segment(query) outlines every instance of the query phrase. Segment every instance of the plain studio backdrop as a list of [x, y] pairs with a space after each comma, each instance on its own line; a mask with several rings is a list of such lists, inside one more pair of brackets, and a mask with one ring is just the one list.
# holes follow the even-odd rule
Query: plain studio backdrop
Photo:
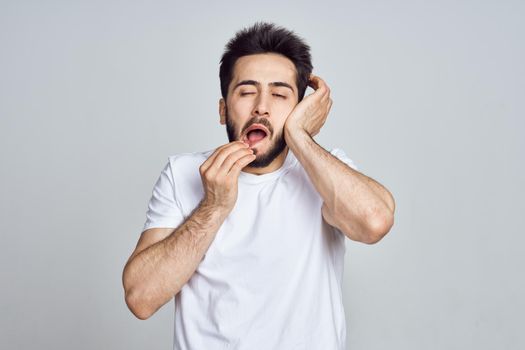
[[168, 349], [172, 347], [174, 304], [172, 300], [147, 321], [137, 320], [125, 306], [121, 272], [139, 237], [153, 186], [170, 154], [209, 150], [227, 142], [225, 127], [219, 124], [219, 60], [225, 44], [238, 30], [259, 20], [271, 21], [295, 31], [311, 45], [315, 73], [325, 79], [332, 91], [333, 108], [316, 141], [325, 148], [341, 147], [365, 174], [385, 185], [396, 198], [395, 226], [379, 244], [367, 245], [348, 240], [343, 285], [348, 349], [525, 349], [523, 326], [525, 285], [524, 218], [525, 82], [525, 4], [520, 1], [431, 1], [260, 2], [92, 1], [4, 1], [0, 1], [0, 147], [1, 160], [0, 349]]

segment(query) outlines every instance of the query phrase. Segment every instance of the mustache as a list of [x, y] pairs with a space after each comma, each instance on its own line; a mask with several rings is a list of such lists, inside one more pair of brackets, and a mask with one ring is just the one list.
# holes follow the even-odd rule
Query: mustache
[[254, 117], [247, 122], [245, 126], [242, 130], [242, 133], [244, 133], [246, 129], [248, 129], [251, 125], [256, 124], [260, 124], [266, 127], [271, 134], [273, 135], [273, 128], [269, 121], [266, 118]]

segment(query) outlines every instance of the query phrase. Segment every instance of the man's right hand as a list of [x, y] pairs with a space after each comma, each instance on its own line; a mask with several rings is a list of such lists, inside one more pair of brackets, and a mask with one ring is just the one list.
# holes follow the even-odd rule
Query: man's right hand
[[219, 147], [214, 152], [199, 168], [201, 178], [204, 188], [204, 196], [203, 203], [214, 207], [222, 211], [226, 214], [230, 213], [236, 203], [238, 190], [238, 177], [242, 169], [256, 158], [249, 146], [241, 141], [235, 141]]
[[173, 298], [189, 280], [201, 262], [223, 222], [236, 203], [238, 187], [238, 177], [242, 169], [256, 158], [249, 146], [240, 141], [235, 141], [217, 148], [214, 152], [200, 167], [200, 172], [205, 191], [205, 195], [201, 203], [191, 215], [176, 228], [151, 228], [143, 232], [135, 250], [127, 262], [123, 272], [123, 280], [126, 302], [131, 311], [140, 319], [147, 319], [163, 305]]

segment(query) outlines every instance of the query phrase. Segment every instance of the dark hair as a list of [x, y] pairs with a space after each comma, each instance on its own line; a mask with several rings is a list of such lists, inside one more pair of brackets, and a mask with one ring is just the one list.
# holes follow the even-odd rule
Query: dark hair
[[220, 80], [222, 97], [226, 100], [229, 86], [233, 77], [233, 68], [237, 59], [243, 56], [264, 53], [275, 53], [283, 55], [289, 59], [294, 63], [296, 70], [296, 83], [298, 90], [298, 100], [302, 101], [308, 84], [309, 76], [313, 68], [311, 61], [310, 48], [304, 41], [293, 32], [284, 28], [271, 23], [257, 22], [252, 26], [238, 31], [232, 39], [228, 42], [226, 46], [220, 62], [220, 70], [219, 74]]

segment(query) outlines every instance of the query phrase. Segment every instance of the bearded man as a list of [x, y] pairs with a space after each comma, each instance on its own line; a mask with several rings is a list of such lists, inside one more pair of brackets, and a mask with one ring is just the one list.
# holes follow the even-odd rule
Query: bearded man
[[[332, 104], [329, 87], [320, 77], [313, 75], [309, 46], [293, 32], [270, 23], [257, 23], [240, 31], [227, 44], [220, 65], [221, 98], [219, 102], [220, 123], [226, 126], [229, 142], [210, 151], [177, 154], [170, 156], [154, 187], [142, 233], [135, 249], [124, 268], [123, 279], [126, 303], [136, 317], [145, 320], [171, 299], [175, 297], [174, 349], [345, 349], [346, 335], [345, 316], [341, 292], [346, 238], [368, 244], [376, 243], [392, 228], [395, 204], [391, 193], [376, 181], [361, 173], [342, 149], [325, 150], [313, 139], [325, 122]], [[308, 85], [315, 91], [304, 97]]]

